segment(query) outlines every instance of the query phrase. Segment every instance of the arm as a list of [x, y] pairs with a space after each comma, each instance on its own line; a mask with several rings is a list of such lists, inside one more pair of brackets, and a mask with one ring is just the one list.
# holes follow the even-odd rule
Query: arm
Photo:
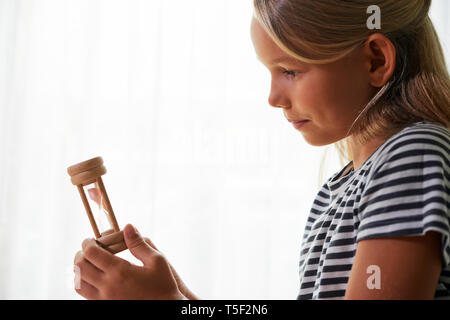
[[[431, 231], [422, 236], [409, 236], [360, 240], [358, 244], [346, 292], [345, 299], [433, 299], [438, 280], [442, 267], [441, 244], [441, 234]], [[370, 265], [379, 266], [380, 288], [368, 289], [368, 282], [373, 284], [376, 271], [367, 271]]]

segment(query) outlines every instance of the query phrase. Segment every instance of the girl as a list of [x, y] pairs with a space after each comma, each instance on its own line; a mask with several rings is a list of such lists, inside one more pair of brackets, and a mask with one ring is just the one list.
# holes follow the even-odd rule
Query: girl
[[[440, 43], [428, 14], [431, 0], [350, 0], [346, 1], [324, 0], [254, 0], [255, 13], [251, 25], [251, 36], [257, 56], [271, 73], [270, 105], [281, 109], [284, 115], [311, 145], [320, 146], [335, 143], [351, 162], [328, 179], [318, 192], [307, 221], [299, 254], [299, 299], [417, 299], [450, 298], [449, 192], [450, 188], [450, 81]], [[85, 240], [75, 259], [80, 285], [76, 292], [87, 298], [196, 299], [164, 257], [148, 239], [144, 240], [129, 224], [125, 229], [125, 240], [131, 252], [145, 264], [140, 268], [102, 250], [93, 240]], [[367, 9], [375, 4], [380, 11], [381, 29], [369, 28]]]

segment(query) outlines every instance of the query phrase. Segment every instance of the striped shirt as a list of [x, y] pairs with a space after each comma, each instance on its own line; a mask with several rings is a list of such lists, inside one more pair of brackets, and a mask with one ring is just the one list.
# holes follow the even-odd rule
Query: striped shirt
[[450, 133], [448, 129], [440, 125], [428, 122], [417, 122], [400, 131], [383, 143], [364, 163], [358, 170], [347, 172], [352, 166], [352, 162], [329, 178], [319, 191], [315, 199], [306, 224], [302, 240], [299, 265], [300, 285], [297, 299], [343, 299], [344, 297], [358, 242], [363, 239], [423, 235], [428, 231], [433, 230], [442, 234], [442, 257], [444, 265], [439, 278], [435, 293], [435, 299], [450, 299], [450, 249], [449, 245], [450, 191]]

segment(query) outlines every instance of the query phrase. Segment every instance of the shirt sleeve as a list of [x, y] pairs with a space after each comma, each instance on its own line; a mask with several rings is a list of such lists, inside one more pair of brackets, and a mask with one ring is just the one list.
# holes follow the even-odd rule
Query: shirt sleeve
[[449, 244], [450, 230], [449, 224], [450, 156], [449, 150], [450, 146], [449, 132], [443, 130], [426, 133], [422, 132], [418, 133], [410, 132], [402, 136], [381, 152], [380, 157], [374, 162], [366, 183], [362, 188], [360, 204], [358, 210], [359, 223], [356, 240], [357, 242], [364, 239], [422, 235], [431, 230], [441, 233], [442, 237], [441, 245], [444, 267], [450, 263], [450, 248]]

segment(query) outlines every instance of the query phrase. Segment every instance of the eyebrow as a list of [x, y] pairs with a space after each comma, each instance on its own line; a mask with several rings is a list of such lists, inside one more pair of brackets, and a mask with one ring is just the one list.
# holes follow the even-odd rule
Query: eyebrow
[[[275, 59], [270, 62], [269, 66], [273, 66], [282, 63], [287, 63], [293, 65], [302, 65], [303, 63], [303, 62], [293, 57], [289, 56], [284, 56]], [[258, 56], [258, 60], [262, 63], [264, 64], [260, 58]]]

